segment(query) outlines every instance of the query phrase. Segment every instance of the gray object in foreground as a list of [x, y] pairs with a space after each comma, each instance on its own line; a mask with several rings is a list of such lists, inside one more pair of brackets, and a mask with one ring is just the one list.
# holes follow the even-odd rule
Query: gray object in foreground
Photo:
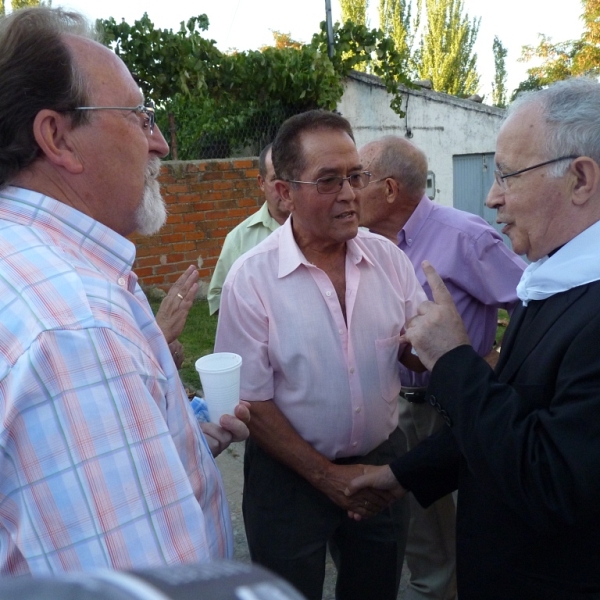
[[154, 569], [128, 572], [102, 570], [29, 578], [9, 578], [0, 580], [0, 600], [102, 600], [305, 600], [303, 596], [281, 578], [258, 566], [224, 560], [200, 564], [159, 567]]

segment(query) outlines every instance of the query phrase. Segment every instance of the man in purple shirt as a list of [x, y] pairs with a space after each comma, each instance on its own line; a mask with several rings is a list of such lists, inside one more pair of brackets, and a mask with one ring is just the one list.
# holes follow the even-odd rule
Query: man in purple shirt
[[[498, 307], [511, 310], [517, 300], [516, 291], [525, 263], [505, 246], [499, 234], [480, 217], [452, 208], [436, 205], [424, 194], [428, 167], [424, 153], [413, 144], [400, 137], [388, 136], [364, 146], [359, 152], [363, 167], [372, 173], [371, 182], [359, 195], [361, 203], [361, 224], [397, 243], [410, 259], [429, 299], [433, 297], [420, 263], [426, 259], [432, 263], [450, 291], [476, 351], [494, 365], [499, 354], [491, 349], [495, 340]], [[405, 600], [449, 600], [456, 597], [455, 554], [455, 505], [451, 494], [424, 510], [410, 495], [411, 520], [406, 556], [412, 579]], [[424, 400], [429, 374], [402, 369], [401, 378], [402, 384], [399, 425], [407, 437], [409, 450], [444, 425], [443, 417]]]

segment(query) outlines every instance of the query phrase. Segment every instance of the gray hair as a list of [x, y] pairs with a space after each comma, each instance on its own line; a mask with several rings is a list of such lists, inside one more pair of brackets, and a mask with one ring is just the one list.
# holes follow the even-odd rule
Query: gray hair
[[[521, 94], [510, 106], [507, 113], [507, 118], [522, 108], [535, 105], [539, 106], [541, 114], [547, 125], [546, 148], [549, 159], [570, 155], [590, 157], [600, 165], [600, 84], [592, 78], [579, 77], [557, 82], [545, 89]], [[567, 160], [549, 166], [549, 173], [556, 178], [565, 174], [569, 166]]]
[[268, 143], [262, 150], [259, 156], [259, 173], [263, 179], [266, 179], [267, 173], [266, 158], [268, 153], [272, 147], [272, 143]]
[[[88, 103], [85, 78], [77, 69], [71, 53], [64, 40], [64, 35], [71, 34], [96, 39], [84, 16], [77, 13], [44, 7], [22, 9], [0, 19], [0, 189], [8, 184], [16, 175], [35, 161], [41, 152], [33, 133], [33, 123], [37, 114], [44, 109], [67, 111]], [[84, 110], [71, 113], [72, 128], [89, 122]]]
[[401, 137], [391, 135], [382, 137], [375, 142], [381, 148], [370, 167], [377, 170], [376, 178], [385, 177], [391, 177], [401, 184], [411, 199], [420, 200], [424, 193], [426, 188], [428, 165], [425, 154], [415, 145]]

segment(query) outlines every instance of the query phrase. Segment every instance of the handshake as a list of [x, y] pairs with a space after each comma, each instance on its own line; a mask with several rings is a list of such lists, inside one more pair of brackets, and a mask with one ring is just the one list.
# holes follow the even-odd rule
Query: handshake
[[335, 503], [346, 510], [349, 517], [357, 521], [366, 518], [372, 517], [405, 495], [406, 491], [395, 478], [389, 466], [354, 465], [341, 465], [331, 464], [326, 474], [316, 486], [322, 491]]

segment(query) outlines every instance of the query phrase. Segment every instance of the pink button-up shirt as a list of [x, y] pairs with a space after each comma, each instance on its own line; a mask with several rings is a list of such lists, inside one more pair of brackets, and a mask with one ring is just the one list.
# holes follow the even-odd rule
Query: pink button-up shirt
[[241, 397], [250, 401], [273, 400], [299, 434], [328, 459], [366, 454], [388, 438], [399, 422], [397, 396], [400, 389], [399, 337], [407, 320], [415, 314], [419, 304], [426, 299], [409, 260], [394, 244], [381, 237], [362, 231], [346, 244], [346, 323], [332, 282], [322, 270], [308, 262], [296, 244], [290, 220], [286, 224], [235, 262], [223, 286], [215, 350], [236, 352], [242, 356]]

